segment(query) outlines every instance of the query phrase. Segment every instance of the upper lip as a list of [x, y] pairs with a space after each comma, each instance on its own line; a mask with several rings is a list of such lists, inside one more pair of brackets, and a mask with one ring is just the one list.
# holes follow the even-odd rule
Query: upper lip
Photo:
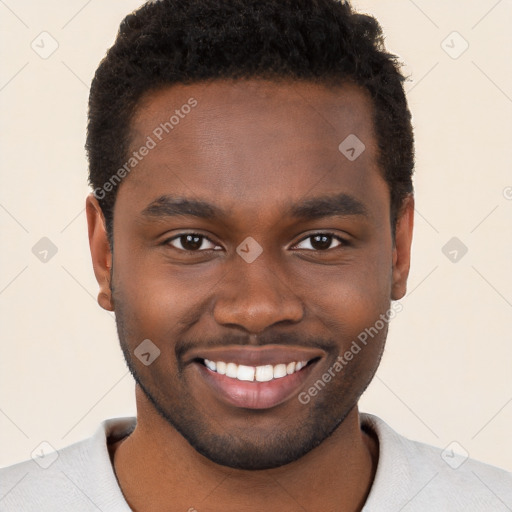
[[222, 361], [227, 363], [232, 362], [240, 365], [253, 366], [274, 365], [293, 362], [308, 361], [319, 358], [326, 354], [323, 350], [316, 348], [310, 348], [295, 346], [267, 345], [258, 347], [250, 346], [233, 345], [213, 348], [197, 348], [189, 351], [186, 355], [186, 362], [192, 362], [199, 359], [203, 360], [208, 359], [215, 362]]

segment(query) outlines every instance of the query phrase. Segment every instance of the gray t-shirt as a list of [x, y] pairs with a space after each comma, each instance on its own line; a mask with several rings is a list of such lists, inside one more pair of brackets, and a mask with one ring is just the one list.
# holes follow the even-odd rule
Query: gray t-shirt
[[[398, 434], [379, 418], [370, 414], [361, 413], [361, 421], [363, 428], [372, 430], [379, 439], [379, 459], [376, 475], [363, 512], [418, 512], [422, 511], [449, 512], [512, 512], [512, 473], [469, 459], [465, 459], [448, 450], [443, 451], [428, 445], [409, 440]], [[125, 501], [111, 464], [107, 443], [120, 439], [132, 431], [136, 423], [136, 418], [116, 418], [103, 421], [93, 436], [62, 449], [44, 461], [29, 460], [0, 470], [0, 512], [131, 512]]]

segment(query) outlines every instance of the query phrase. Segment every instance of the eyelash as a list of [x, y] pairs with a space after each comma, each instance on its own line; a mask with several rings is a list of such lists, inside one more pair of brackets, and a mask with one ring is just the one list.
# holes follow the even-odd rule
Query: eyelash
[[[342, 246], [349, 246], [351, 242], [331, 232], [325, 231], [327, 232], [319, 232], [311, 234], [305, 237], [299, 241], [296, 245], [300, 244], [304, 241], [314, 237], [324, 235], [332, 238], [340, 242], [340, 246], [332, 248], [322, 250], [316, 249], [301, 249], [306, 251], [315, 252], [320, 252], [324, 253], [333, 250]], [[170, 245], [175, 249], [182, 252], [191, 253], [196, 253], [212, 251], [218, 250], [216, 249], [190, 250], [173, 247], [170, 243], [175, 240], [178, 240], [183, 237], [189, 235], [199, 237], [203, 240], [208, 240], [211, 244], [216, 244], [204, 235], [197, 233], [189, 232], [191, 233], [181, 233], [170, 238], [165, 240], [162, 245]]]

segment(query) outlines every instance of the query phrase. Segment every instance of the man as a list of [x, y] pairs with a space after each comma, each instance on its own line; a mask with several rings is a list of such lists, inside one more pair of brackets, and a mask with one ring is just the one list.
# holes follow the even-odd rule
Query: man
[[357, 401], [375, 375], [384, 347], [388, 324], [406, 291], [413, 226], [413, 140], [411, 123], [396, 59], [384, 51], [380, 29], [375, 19], [354, 13], [348, 4], [332, 0], [271, 1], [165, 0], [149, 3], [123, 21], [118, 38], [99, 67], [91, 88], [87, 147], [93, 193], [87, 199], [89, 238], [95, 275], [100, 286], [99, 305], [115, 314], [121, 347], [136, 382], [137, 418], [107, 419], [93, 437], [61, 450], [57, 461], [45, 471], [29, 461], [1, 470], [2, 510], [200, 511], [371, 511], [426, 510], [503, 511], [512, 509], [512, 474], [469, 459], [455, 471], [441, 459], [441, 450], [402, 438], [377, 417], [358, 413]]

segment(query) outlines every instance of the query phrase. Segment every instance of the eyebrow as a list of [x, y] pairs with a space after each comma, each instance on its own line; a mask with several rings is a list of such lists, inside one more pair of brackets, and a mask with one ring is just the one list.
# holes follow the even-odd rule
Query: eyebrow
[[369, 217], [368, 211], [364, 204], [353, 196], [343, 193], [332, 196], [324, 196], [309, 199], [300, 204], [292, 205], [286, 214], [293, 217], [312, 220], [330, 216], [356, 216]]
[[[350, 195], [342, 193], [336, 195], [311, 198], [301, 203], [288, 206], [282, 213], [282, 217], [293, 217], [305, 220], [313, 220], [331, 216], [356, 216], [369, 217], [368, 210], [362, 202]], [[227, 212], [217, 206], [206, 201], [168, 195], [163, 195], [148, 205], [142, 212], [142, 216], [148, 218], [159, 218], [181, 216], [192, 216], [204, 219], [216, 219], [227, 218]]]

